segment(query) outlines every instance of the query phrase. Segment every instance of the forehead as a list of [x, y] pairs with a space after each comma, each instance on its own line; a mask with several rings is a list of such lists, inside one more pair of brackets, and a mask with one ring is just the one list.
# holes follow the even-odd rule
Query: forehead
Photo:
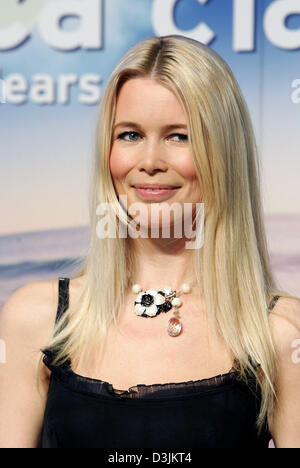
[[119, 93], [116, 109], [116, 121], [127, 119], [125, 120], [137, 119], [141, 121], [149, 117], [153, 119], [170, 123], [180, 118], [182, 122], [185, 122], [185, 114], [175, 94], [169, 89], [151, 78], [135, 78], [125, 82]]

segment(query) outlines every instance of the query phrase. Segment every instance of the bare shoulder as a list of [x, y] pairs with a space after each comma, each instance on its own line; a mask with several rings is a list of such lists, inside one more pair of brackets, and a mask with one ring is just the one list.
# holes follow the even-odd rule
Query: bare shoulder
[[275, 343], [277, 347], [283, 354], [288, 353], [290, 354], [294, 341], [300, 339], [300, 299], [288, 297], [280, 297], [275, 306], [269, 315], [269, 320]]
[[277, 372], [275, 386], [277, 393], [277, 397], [276, 404], [272, 420], [268, 422], [276, 448], [294, 448], [299, 447], [300, 433], [300, 400], [299, 396], [300, 376], [300, 300], [296, 298], [284, 297], [280, 297], [275, 306], [269, 315], [270, 326], [273, 338], [276, 355]]
[[[6, 327], [11, 328], [16, 332], [20, 330], [25, 338], [34, 337], [35, 333], [40, 338], [40, 342], [44, 339], [49, 340], [54, 327], [58, 304], [58, 278], [51, 280], [39, 280], [31, 282], [17, 289], [5, 302], [0, 312], [0, 328]], [[82, 284], [82, 277], [78, 277], [70, 280], [69, 292], [70, 294], [70, 302], [73, 302], [78, 296], [81, 290]]]
[[0, 314], [0, 322], [2, 330], [12, 331], [15, 333], [22, 332], [24, 338], [33, 338], [35, 334], [41, 337], [49, 334], [50, 328], [54, 323], [57, 304], [57, 286], [58, 280], [50, 280], [42, 281], [37, 281], [31, 282], [19, 288], [7, 299], [2, 308]]
[[[0, 338], [2, 346], [0, 366], [0, 447], [39, 447], [42, 431], [45, 408], [49, 387], [51, 372], [41, 359], [42, 355], [41, 350], [48, 345], [53, 335], [59, 298], [58, 279], [52, 280], [31, 282], [19, 288], [7, 299], [0, 312]], [[80, 287], [80, 281], [70, 280], [70, 299], [72, 299]]]
[[80, 276], [78, 277], [77, 277], [70, 279], [70, 284], [69, 288], [70, 296], [70, 302], [75, 301], [79, 296], [82, 291], [83, 285], [84, 287], [84, 282], [86, 278], [85, 276]]
[[35, 281], [18, 288], [5, 302], [0, 312], [0, 338], [4, 346], [4, 357], [2, 361], [4, 365], [0, 365], [0, 446], [7, 447], [37, 447], [40, 439], [47, 393], [49, 384], [49, 374], [45, 366], [41, 367], [39, 372], [39, 364], [41, 356], [41, 349], [47, 346], [53, 332], [58, 299], [57, 288], [59, 280], [49, 280], [47, 281]]
[[[15, 291], [6, 301], [0, 311], [0, 341], [6, 343], [7, 353], [19, 354], [24, 356], [24, 351], [30, 358], [31, 362], [37, 363], [41, 355], [41, 349], [47, 347], [53, 335], [58, 304], [58, 278], [53, 280], [46, 280], [34, 281], [23, 286]], [[82, 278], [78, 277], [70, 280], [69, 292], [70, 294], [70, 304], [75, 301], [81, 291], [82, 283]], [[45, 376], [49, 376], [48, 370], [43, 364], [42, 368]]]

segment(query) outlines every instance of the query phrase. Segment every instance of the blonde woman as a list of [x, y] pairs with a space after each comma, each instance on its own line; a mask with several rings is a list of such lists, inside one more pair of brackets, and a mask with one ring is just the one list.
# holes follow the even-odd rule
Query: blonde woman
[[[300, 447], [300, 366], [297, 351], [300, 335], [300, 300], [279, 290], [271, 273], [264, 231], [257, 153], [251, 122], [241, 91], [229, 68], [213, 50], [193, 40], [174, 35], [148, 38], [133, 46], [120, 61], [107, 83], [100, 110], [90, 195], [91, 240], [83, 267], [74, 278], [60, 278], [54, 281], [37, 281], [19, 289], [8, 299], [1, 313], [0, 332], [7, 348], [7, 363], [0, 366], [0, 446], [5, 447], [144, 447], [192, 448], [196, 447], [267, 448], [271, 437], [277, 447]], [[175, 227], [182, 227], [184, 208], [192, 207], [189, 226], [197, 235], [204, 226], [204, 245], [187, 248], [189, 237], [184, 230], [181, 236], [175, 235]], [[157, 235], [151, 235], [152, 210], [160, 208], [156, 221]], [[172, 211], [168, 221], [164, 216], [173, 203], [183, 211]], [[102, 231], [106, 208], [108, 236]], [[164, 227], [174, 228], [169, 236], [161, 235]], [[111, 229], [114, 219], [118, 230]]]

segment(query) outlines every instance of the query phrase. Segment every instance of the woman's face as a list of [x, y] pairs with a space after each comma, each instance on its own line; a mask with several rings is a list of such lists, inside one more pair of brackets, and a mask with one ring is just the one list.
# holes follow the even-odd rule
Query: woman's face
[[[175, 94], [171, 91], [157, 82], [149, 78], [135, 78], [125, 82], [120, 91], [117, 102], [110, 159], [110, 169], [117, 196], [127, 195], [127, 209], [134, 203], [139, 202], [145, 207], [150, 208], [152, 204], [166, 203], [170, 205], [175, 202], [179, 203], [183, 210], [184, 203], [196, 203], [201, 201], [201, 192], [199, 183], [192, 159], [191, 150], [188, 139], [186, 118], [183, 110]], [[173, 189], [166, 191], [150, 192], [136, 189], [137, 184], [147, 184], [170, 185]]]

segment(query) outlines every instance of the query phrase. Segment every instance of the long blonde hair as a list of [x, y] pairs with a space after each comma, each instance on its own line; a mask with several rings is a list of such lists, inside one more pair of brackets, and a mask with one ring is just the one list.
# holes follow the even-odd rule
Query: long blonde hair
[[[220, 333], [239, 366], [241, 377], [246, 379], [249, 372], [256, 377], [260, 387], [262, 398], [257, 424], [260, 429], [267, 416], [272, 416], [276, 395], [274, 385], [276, 374], [276, 358], [268, 320], [268, 303], [272, 295], [289, 296], [276, 286], [270, 267], [264, 227], [260, 190], [260, 172], [254, 133], [246, 104], [239, 87], [228, 65], [210, 48], [194, 40], [182, 36], [173, 35], [161, 37], [150, 37], [134, 45], [119, 62], [108, 80], [102, 98], [96, 132], [94, 157], [91, 170], [90, 191], [90, 244], [82, 270], [83, 280], [81, 295], [69, 308], [55, 327], [54, 337], [47, 348], [58, 351], [54, 363], [62, 363], [69, 358], [80, 363], [81, 359], [91, 359], [99, 353], [99, 346], [104, 343], [107, 330], [112, 320], [116, 325], [129, 285], [129, 278], [134, 277], [135, 259], [126, 239], [119, 236], [102, 238], [97, 235], [97, 204], [107, 203], [111, 214], [123, 223], [131, 222], [121, 210], [109, 170], [109, 159], [117, 97], [122, 85], [129, 79], [137, 77], [150, 77], [174, 92], [185, 111], [193, 160], [202, 189], [205, 212], [205, 238], [203, 248], [194, 250], [193, 257], [197, 285], [204, 298], [209, 318], [215, 329]], [[255, 362], [260, 364], [258, 371]]]

